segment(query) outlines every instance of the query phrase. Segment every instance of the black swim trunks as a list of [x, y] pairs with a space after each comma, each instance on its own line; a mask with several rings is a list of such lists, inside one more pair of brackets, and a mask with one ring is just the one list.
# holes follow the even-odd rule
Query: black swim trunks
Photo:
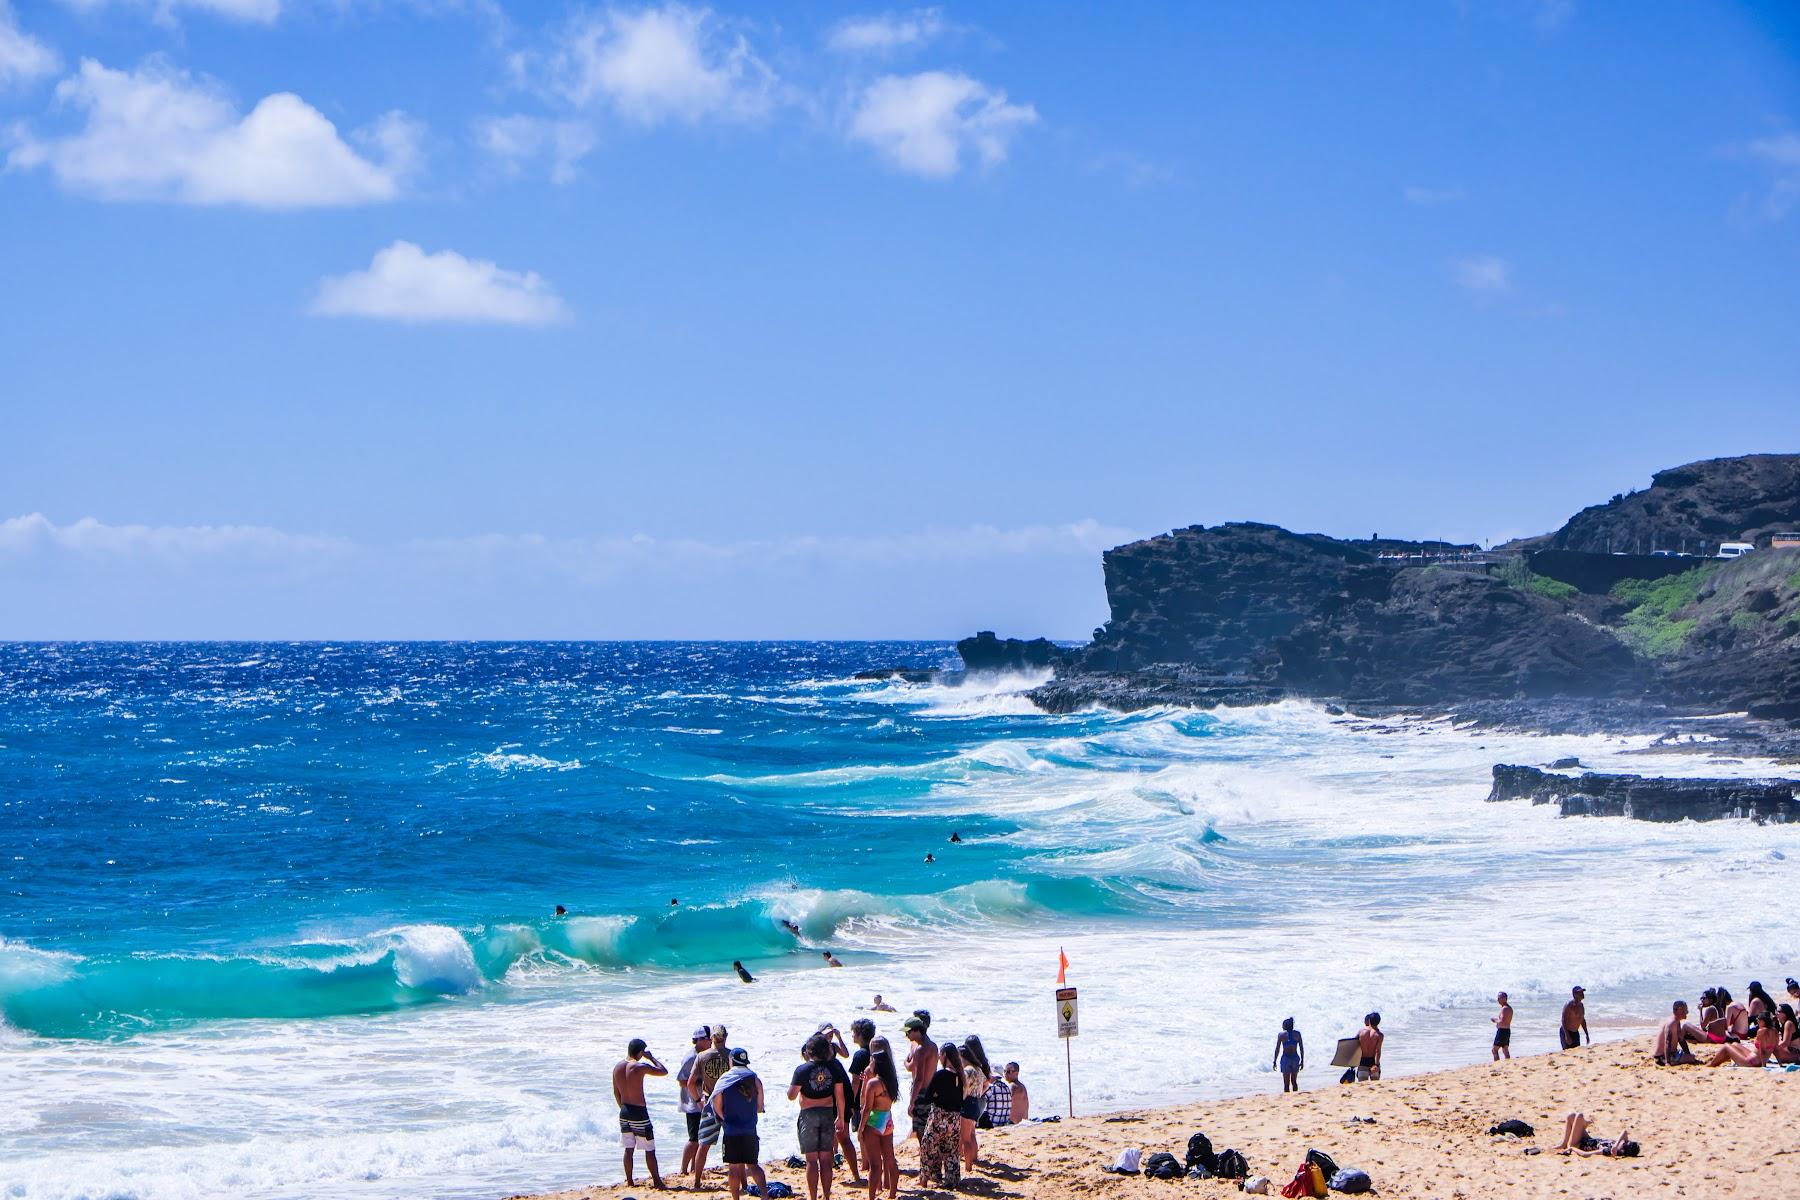
[[1509, 1047], [1512, 1031], [1510, 1027], [1501, 1027], [1496, 1029], [1493, 1041], [1493, 1046], [1497, 1048]]
[[641, 1148], [648, 1152], [654, 1152], [654, 1133], [647, 1107], [635, 1104], [621, 1104], [620, 1109], [620, 1119], [621, 1141], [624, 1149]]
[[723, 1161], [728, 1165], [755, 1165], [759, 1160], [759, 1137], [755, 1134], [728, 1134], [723, 1136]]
[[1577, 1048], [1581, 1045], [1581, 1037], [1579, 1031], [1573, 1031], [1566, 1028], [1559, 1028], [1559, 1039], [1562, 1050]]

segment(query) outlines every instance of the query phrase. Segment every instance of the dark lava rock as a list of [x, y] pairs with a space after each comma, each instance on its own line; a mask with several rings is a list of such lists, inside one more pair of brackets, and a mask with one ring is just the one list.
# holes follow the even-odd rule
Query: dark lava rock
[[957, 642], [956, 648], [968, 671], [1007, 671], [1040, 670], [1053, 666], [1064, 658], [1064, 650], [1044, 637], [1027, 641], [1013, 638], [999, 639], [994, 632], [985, 630]]
[[1549, 539], [1553, 548], [1603, 553], [1616, 550], [1678, 548], [1685, 539], [1690, 548], [1726, 541], [1758, 541], [1771, 533], [1800, 529], [1800, 455], [1769, 454], [1705, 460], [1655, 473], [1650, 487], [1580, 511]]
[[1545, 772], [1533, 767], [1499, 764], [1493, 767], [1493, 784], [1487, 799], [1492, 802], [1526, 799], [1535, 804], [1558, 803], [1562, 816], [1621, 816], [1654, 822], [1707, 821], [1728, 818], [1749, 818], [1758, 823], [1800, 821], [1800, 804], [1793, 781], [1784, 780], [1712, 779], [1676, 779], [1593, 773], [1571, 776]]
[[1548, 770], [1580, 769], [1582, 765], [1577, 757], [1562, 757], [1548, 764]]

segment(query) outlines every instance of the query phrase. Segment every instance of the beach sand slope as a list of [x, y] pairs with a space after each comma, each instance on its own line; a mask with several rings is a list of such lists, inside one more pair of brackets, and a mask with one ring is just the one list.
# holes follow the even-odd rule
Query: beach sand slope
[[[1101, 1170], [1126, 1146], [1183, 1155], [1189, 1134], [1203, 1130], [1218, 1151], [1233, 1146], [1245, 1153], [1253, 1173], [1270, 1177], [1277, 1195], [1312, 1146], [1370, 1174], [1377, 1194], [1388, 1199], [1481, 1200], [1490, 1197], [1770, 1197], [1800, 1194], [1800, 1073], [1728, 1067], [1659, 1068], [1650, 1061], [1650, 1040], [1639, 1038], [1570, 1051], [1350, 1086], [1328, 1085], [1293, 1096], [1271, 1094], [983, 1132], [980, 1169], [965, 1180], [960, 1193], [990, 1200], [1046, 1200], [1074, 1195], [1118, 1199], [1238, 1195], [1236, 1184], [1214, 1180], [1165, 1181], [1108, 1175]], [[1639, 1159], [1565, 1157], [1551, 1153], [1571, 1109], [1586, 1112], [1598, 1137], [1615, 1137], [1623, 1127], [1643, 1148]], [[640, 1185], [573, 1190], [537, 1200], [647, 1196]], [[1536, 1127], [1535, 1138], [1515, 1140], [1489, 1137], [1488, 1128], [1511, 1117]], [[901, 1149], [902, 1195], [948, 1195], [911, 1187], [915, 1159], [909, 1145]], [[768, 1172], [805, 1196], [804, 1173], [778, 1166]], [[1310, 1068], [1302, 1080], [1335, 1076], [1329, 1069]], [[840, 1171], [835, 1195], [856, 1196], [845, 1188]], [[668, 1157], [678, 1162], [679, 1143], [670, 1143]], [[1351, 1117], [1374, 1118], [1374, 1124], [1349, 1124]]]

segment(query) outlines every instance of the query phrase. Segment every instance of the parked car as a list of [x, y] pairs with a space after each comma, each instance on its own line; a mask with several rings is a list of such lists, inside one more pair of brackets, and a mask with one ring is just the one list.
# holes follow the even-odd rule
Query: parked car
[[1721, 545], [1716, 557], [1720, 559], [1734, 559], [1754, 551], [1755, 547], [1753, 543], [1743, 542], [1726, 542]]

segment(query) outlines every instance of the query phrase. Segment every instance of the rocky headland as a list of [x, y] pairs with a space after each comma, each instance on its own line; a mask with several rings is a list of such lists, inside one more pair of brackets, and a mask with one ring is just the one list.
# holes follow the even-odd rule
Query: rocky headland
[[[1725, 735], [1786, 757], [1800, 755], [1800, 547], [1778, 548], [1779, 535], [1800, 528], [1800, 455], [1758, 455], [1694, 463], [1655, 474], [1649, 488], [1585, 509], [1555, 532], [1482, 553], [1477, 547], [1388, 540], [1357, 541], [1245, 522], [1183, 528], [1106, 551], [1102, 562], [1111, 617], [1084, 646], [979, 634], [958, 644], [969, 671], [1052, 670], [1054, 677], [1028, 694], [1044, 710], [1236, 705], [1299, 697], [1334, 703], [1358, 714], [1433, 713], [1483, 725], [1575, 732], [1668, 730], [1671, 719], [1732, 712]], [[1710, 557], [1727, 541], [1753, 541], [1757, 550], [1734, 560]], [[1606, 547], [1689, 551], [1692, 557], [1643, 554], [1623, 558]]]

